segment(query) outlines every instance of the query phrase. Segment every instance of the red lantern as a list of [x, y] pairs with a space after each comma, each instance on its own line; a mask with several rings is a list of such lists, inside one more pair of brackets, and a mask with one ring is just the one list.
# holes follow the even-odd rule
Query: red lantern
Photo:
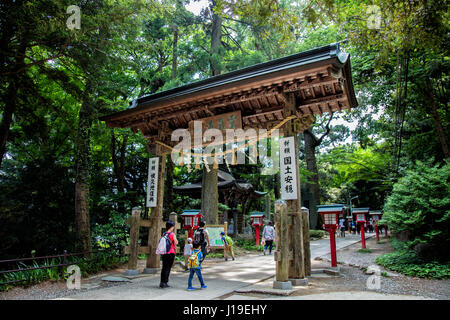
[[336, 230], [339, 226], [339, 215], [344, 214], [344, 205], [340, 204], [334, 204], [332, 205], [317, 205], [318, 213], [320, 213], [322, 217], [323, 223], [323, 228], [329, 233], [330, 237], [331, 259], [331, 267], [337, 267], [336, 246], [335, 236]]
[[199, 227], [199, 223], [201, 219], [203, 216], [201, 213], [201, 211], [197, 209], [192, 209], [194, 210], [184, 210], [180, 216], [183, 218], [183, 228], [187, 230], [189, 230], [189, 237], [192, 238], [194, 230], [198, 228]]
[[369, 208], [353, 208], [353, 214], [355, 217], [356, 224], [360, 224], [361, 235], [362, 247], [364, 250], [366, 247], [365, 242], [365, 238], [364, 229], [365, 225], [368, 220]]
[[263, 220], [265, 216], [263, 212], [252, 212], [250, 217], [252, 220], [252, 226], [254, 226], [256, 231], [256, 245], [259, 245], [259, 239], [260, 227], [264, 225]]
[[369, 211], [369, 214], [372, 218], [373, 223], [374, 221], [376, 234], [377, 241], [379, 241], [379, 234], [378, 225], [378, 221], [381, 220], [382, 212], [381, 210], [378, 210], [374, 211]]

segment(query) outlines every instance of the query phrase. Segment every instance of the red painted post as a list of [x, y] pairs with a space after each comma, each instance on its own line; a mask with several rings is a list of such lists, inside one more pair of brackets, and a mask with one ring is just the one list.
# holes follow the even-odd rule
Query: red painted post
[[388, 234], [387, 228], [387, 224], [385, 224], [385, 236], [389, 235]]
[[328, 231], [330, 235], [330, 239], [331, 257], [331, 266], [333, 267], [337, 267], [336, 247], [335, 236], [335, 228], [329, 228]]
[[366, 248], [365, 241], [364, 227], [364, 223], [360, 223], [361, 233], [362, 248], [364, 249]]
[[259, 231], [260, 226], [255, 226], [256, 232], [256, 246], [260, 245], [259, 244], [259, 233], [260, 229]]
[[378, 226], [379, 225], [375, 224], [376, 238], [378, 242], [379, 240], [379, 233]]

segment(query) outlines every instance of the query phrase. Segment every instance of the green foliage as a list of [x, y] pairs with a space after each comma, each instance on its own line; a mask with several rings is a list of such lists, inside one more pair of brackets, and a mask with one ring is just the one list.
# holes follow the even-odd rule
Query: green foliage
[[101, 271], [108, 270], [118, 267], [124, 263], [128, 262], [128, 256], [121, 256], [117, 254], [117, 251], [113, 250], [106, 250], [108, 251], [94, 253], [89, 257], [74, 257], [72, 260], [73, 264], [75, 264], [80, 267], [81, 272], [82, 276], [86, 276], [97, 273]]
[[101, 248], [120, 247], [124, 247], [128, 244], [129, 232], [129, 228], [126, 223], [127, 216], [126, 216], [115, 211], [111, 211], [110, 216], [107, 223], [99, 224], [98, 223], [93, 227], [92, 232], [92, 236], [95, 241], [95, 245]]
[[260, 245], [256, 245], [254, 240], [236, 239], [238, 240], [234, 240], [234, 245], [243, 249], [250, 251], [262, 251], [264, 247], [265, 246]]
[[358, 252], [361, 253], [371, 253], [372, 252], [369, 248], [365, 248], [363, 249], [359, 249]]
[[391, 229], [391, 231], [399, 233], [403, 232], [407, 234], [409, 239], [438, 246], [443, 254], [448, 251], [450, 243], [449, 233], [450, 217], [450, 173], [450, 164], [447, 163], [441, 167], [437, 166], [430, 166], [421, 162], [417, 162], [415, 168], [407, 171], [405, 176], [398, 181], [394, 186], [392, 193], [388, 198], [385, 205], [383, 218]]
[[323, 238], [325, 235], [327, 233], [323, 230], [309, 230], [309, 234], [311, 239], [313, 240], [317, 240]]
[[450, 278], [450, 263], [441, 263], [437, 261], [426, 262], [417, 256], [414, 251], [408, 248], [406, 244], [394, 241], [393, 245], [398, 249], [396, 251], [379, 256], [376, 260], [376, 263], [381, 265], [386, 268], [403, 274], [409, 276], [424, 278], [445, 279]]

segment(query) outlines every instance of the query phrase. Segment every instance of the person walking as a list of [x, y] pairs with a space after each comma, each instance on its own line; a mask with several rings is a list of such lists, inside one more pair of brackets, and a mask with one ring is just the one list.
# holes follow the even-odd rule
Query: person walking
[[264, 244], [264, 255], [266, 255], [266, 251], [268, 247], [269, 249], [269, 255], [271, 255], [272, 248], [273, 244], [273, 241], [275, 237], [275, 227], [274, 229], [273, 224], [270, 220], [267, 225], [264, 228], [262, 234], [262, 241]]
[[163, 236], [168, 238], [170, 242], [170, 250], [168, 250], [166, 254], [161, 254], [162, 262], [161, 279], [160, 283], [160, 287], [163, 288], [169, 287], [168, 283], [171, 269], [175, 259], [175, 246], [179, 243], [174, 232], [175, 223], [169, 220], [166, 224], [166, 231]]
[[204, 260], [207, 254], [210, 249], [210, 240], [208, 230], [206, 230], [204, 221], [200, 221], [199, 224], [199, 228], [195, 230], [194, 235], [194, 242], [198, 242], [200, 245], [203, 257], [201, 258]]
[[222, 231], [221, 234], [220, 232], [222, 242], [224, 245], [224, 255], [225, 261], [228, 261], [228, 254], [231, 254], [232, 259], [234, 262], [235, 258], [233, 250], [233, 240], [227, 235], [224, 234], [226, 233]]
[[343, 218], [341, 218], [339, 222], [340, 224], [340, 233], [341, 237], [345, 237], [345, 219]]
[[189, 270], [188, 265], [188, 260], [189, 258], [192, 254], [193, 245], [192, 244], [192, 239], [188, 237], [187, 242], [184, 247], [185, 266], [185, 271], [187, 271]]
[[203, 255], [200, 249], [201, 247], [200, 243], [195, 241], [194, 240], [193, 247], [193, 251], [188, 263], [190, 270], [190, 272], [188, 280], [188, 286], [187, 290], [191, 291], [196, 289], [192, 286], [192, 282], [194, 274], [196, 274], [200, 282], [202, 290], [203, 289], [208, 287], [204, 284], [204, 280], [201, 273], [201, 264], [204, 259]]

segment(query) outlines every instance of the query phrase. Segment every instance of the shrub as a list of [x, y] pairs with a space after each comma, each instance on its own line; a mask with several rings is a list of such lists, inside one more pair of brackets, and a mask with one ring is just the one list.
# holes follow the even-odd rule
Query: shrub
[[426, 262], [415, 255], [414, 251], [405, 249], [385, 254], [377, 258], [375, 262], [388, 269], [410, 276], [425, 278], [443, 279], [450, 278], [450, 263], [442, 264], [436, 261]]
[[309, 230], [309, 234], [311, 239], [320, 239], [324, 237], [326, 233], [324, 230]]
[[394, 233], [401, 233], [406, 235], [408, 240], [415, 240], [409, 243], [412, 247], [419, 244], [428, 244], [434, 256], [429, 259], [440, 258], [445, 261], [448, 259], [450, 239], [448, 235], [450, 222], [450, 162], [439, 168], [438, 166], [430, 167], [421, 162], [417, 162], [415, 169], [407, 171], [406, 175], [395, 184], [392, 193], [387, 199], [384, 208], [384, 214], [383, 218]]
[[257, 245], [255, 244], [255, 240], [248, 240], [240, 239], [236, 239], [235, 241], [234, 239], [234, 244], [239, 247], [249, 251], [261, 251], [263, 250], [263, 246], [261, 245]]

